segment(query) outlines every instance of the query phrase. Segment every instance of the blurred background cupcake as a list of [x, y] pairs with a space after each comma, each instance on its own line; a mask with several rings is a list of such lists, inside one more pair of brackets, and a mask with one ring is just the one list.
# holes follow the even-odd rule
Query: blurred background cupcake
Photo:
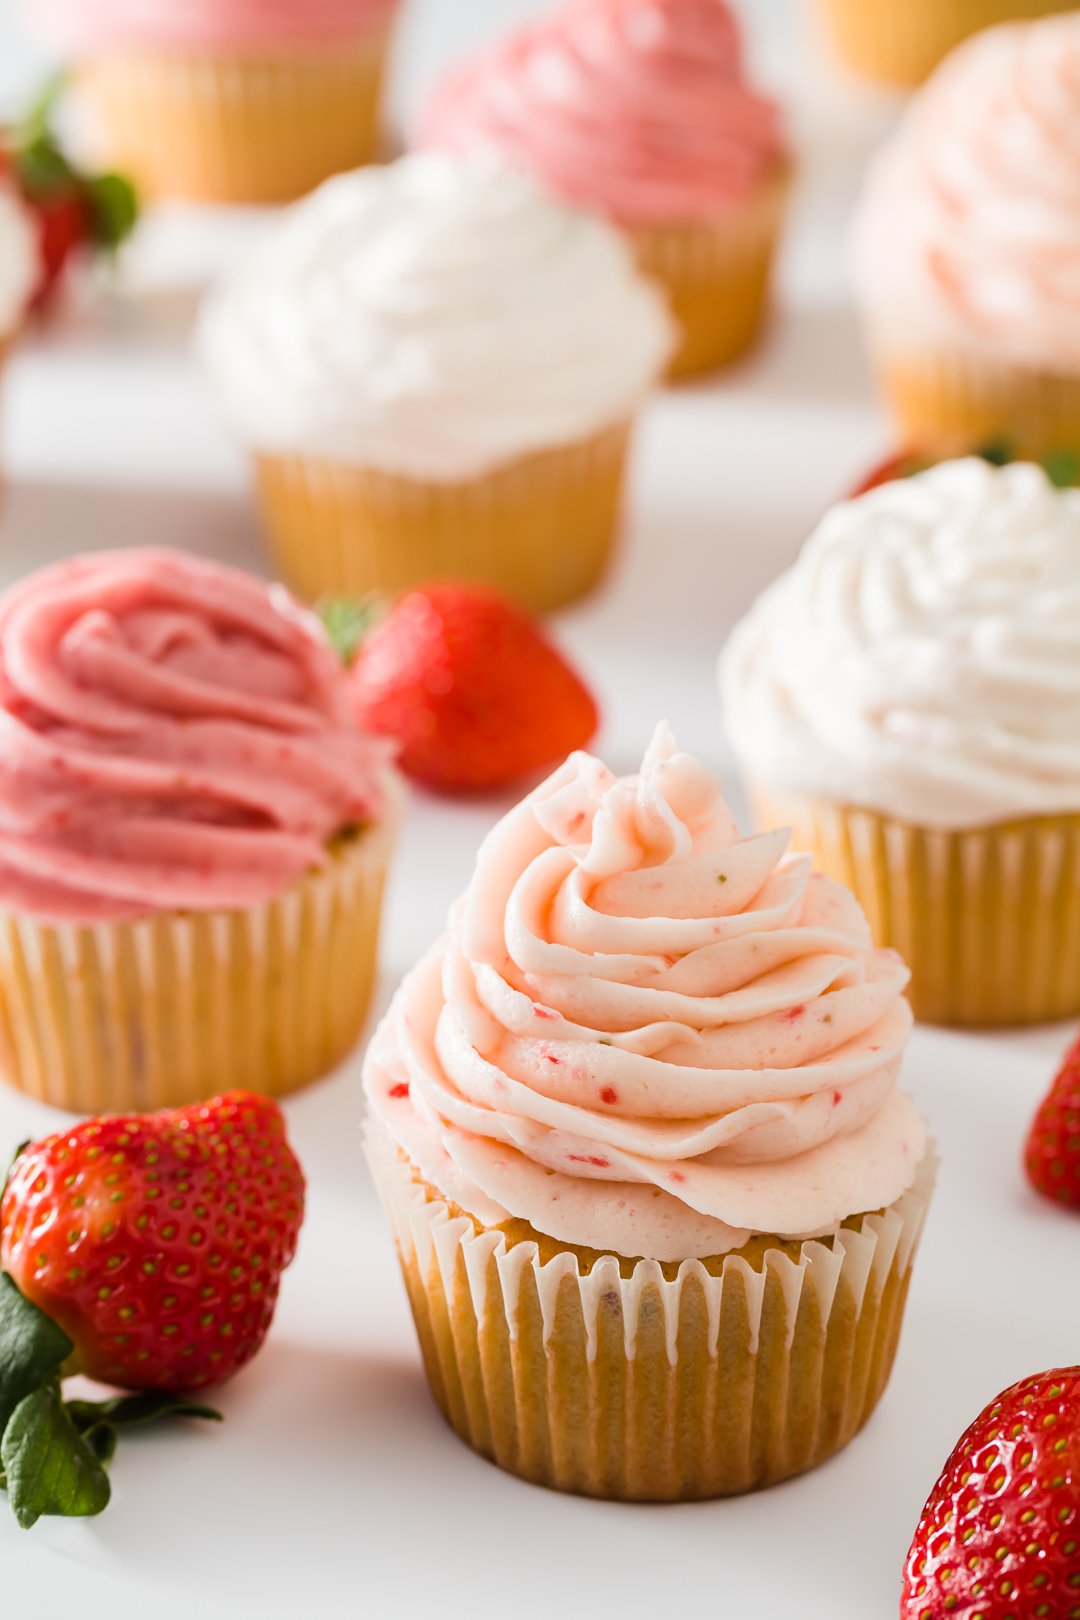
[[875, 161], [868, 175], [854, 230], [854, 275], [872, 357], [889, 405], [909, 446], [953, 451], [1004, 436], [1016, 449], [1034, 454], [1080, 443], [1080, 12], [1032, 23], [1010, 25], [978, 35], [950, 57], [912, 105], [897, 134]]
[[897, 1082], [911, 1030], [904, 963], [875, 948], [853, 898], [786, 853], [786, 833], [741, 839], [716, 777], [659, 728], [639, 772], [617, 779], [600, 761], [579, 752], [499, 824], [483, 844], [467, 894], [452, 910], [447, 931], [404, 982], [365, 1059], [369, 1158], [392, 1224], [434, 1397], [461, 1438], [511, 1472], [552, 1487], [621, 1500], [688, 1500], [755, 1490], [818, 1465], [848, 1442], [877, 1405], [891, 1372], [916, 1250], [937, 1167], [923, 1120]]
[[725, 722], [762, 826], [791, 825], [796, 844], [857, 893], [879, 943], [899, 949], [912, 968], [911, 1000], [920, 1018], [973, 1025], [1017, 1024], [1080, 1015], [1080, 490], [1057, 490], [1040, 467], [1021, 463], [999, 468], [972, 457], [893, 482], [833, 508], [789, 571], [767, 589], [729, 639], [721, 664]]
[[460, 152], [487, 148], [540, 177], [553, 193], [604, 214], [626, 230], [641, 267], [663, 286], [681, 328], [681, 341], [671, 364], [671, 376], [687, 376], [713, 370], [743, 354], [760, 331], [790, 178], [790, 163], [780, 110], [747, 82], [738, 23], [723, 0], [576, 0], [455, 72], [440, 86], [419, 126], [420, 142]]
[[997, 24], [1075, 9], [1072, 0], [812, 0], [824, 36], [839, 62], [858, 75], [898, 88], [911, 88], [923, 83], [948, 53], [974, 33]]
[[399, 790], [387, 744], [361, 732], [352, 720], [346, 674], [318, 623], [283, 591], [238, 571], [176, 552], [135, 550], [78, 557], [29, 576], [0, 596], [0, 1068], [8, 1082], [37, 1099], [83, 1113], [156, 1108], [198, 1101], [230, 1086], [280, 1094], [322, 1076], [347, 1054], [361, 1033], [373, 981], [382, 889], [397, 817]]
[[95, 155], [134, 177], [146, 196], [238, 203], [274, 203], [299, 197], [331, 174], [371, 161], [377, 151], [381, 84], [397, 0], [34, 0], [26, 6], [27, 21], [45, 42], [74, 63]]
[[431, 578], [455, 576], [495, 584], [536, 610], [572, 602], [596, 583], [608, 561], [616, 531], [633, 418], [661, 373], [675, 339], [661, 298], [638, 272], [617, 231], [554, 200], [533, 180], [486, 158], [467, 160], [431, 153], [335, 179], [288, 213], [207, 303], [200, 326], [203, 358], [238, 433], [254, 452], [263, 511], [281, 570], [301, 593], [395, 591]]

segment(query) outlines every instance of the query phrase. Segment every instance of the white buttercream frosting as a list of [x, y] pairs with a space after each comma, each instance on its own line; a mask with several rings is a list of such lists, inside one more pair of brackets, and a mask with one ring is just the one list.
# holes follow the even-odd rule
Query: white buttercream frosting
[[618, 232], [547, 197], [534, 181], [486, 158], [470, 160], [423, 154], [333, 179], [284, 215], [245, 263], [209, 298], [201, 323], [201, 350], [239, 434], [257, 450], [302, 453], [446, 481], [477, 475], [529, 452], [573, 443], [630, 416], [661, 373], [673, 344], [672, 325], [660, 298], [638, 273]]
[[6, 338], [17, 330], [30, 303], [40, 272], [40, 249], [34, 223], [25, 205], [6, 184], [0, 183], [0, 338]]
[[899, 130], [869, 170], [853, 233], [853, 264], [857, 291], [882, 343], [954, 343], [1039, 368], [1073, 370], [1080, 366], [1080, 13], [987, 29], [955, 52], [913, 102]]
[[369, 1050], [364, 1079], [370, 1106], [412, 1164], [436, 1190], [491, 1226], [515, 1217], [561, 1242], [624, 1255], [671, 1261], [724, 1254], [755, 1233], [797, 1238], [831, 1233], [846, 1217], [890, 1204], [912, 1185], [926, 1146], [924, 1124], [896, 1084], [911, 1027], [906, 968], [894, 952], [875, 950], [858, 904], [842, 886], [812, 871], [808, 856], [787, 856], [784, 832], [741, 838], [714, 772], [678, 749], [661, 727], [638, 774], [618, 779], [596, 759], [578, 753], [499, 824], [483, 845], [467, 895], [452, 911], [448, 932], [404, 983]]
[[1080, 490], [1057, 490], [1038, 466], [1020, 463], [999, 468], [968, 458], [886, 485], [830, 511], [791, 569], [768, 588], [731, 636], [720, 665], [727, 729], [748, 773], [768, 786], [865, 807], [918, 825], [956, 828], [1036, 815], [1080, 811]]

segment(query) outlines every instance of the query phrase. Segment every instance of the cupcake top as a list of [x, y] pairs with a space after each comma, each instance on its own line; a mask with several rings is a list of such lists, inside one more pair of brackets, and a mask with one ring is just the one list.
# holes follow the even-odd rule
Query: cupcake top
[[271, 899], [326, 860], [331, 840], [382, 815], [391, 775], [385, 747], [352, 724], [346, 677], [318, 622], [285, 592], [238, 571], [163, 549], [86, 555], [34, 573], [0, 596], [0, 906], [53, 922], [90, 923], [171, 911], [248, 907]]
[[1057, 370], [1080, 367], [1080, 11], [1031, 23], [1000, 26], [973, 37], [947, 60], [913, 103], [898, 132], [871, 167], [855, 226], [853, 256], [857, 292], [872, 318], [878, 310], [900, 326], [906, 342], [926, 338], [982, 348], [1020, 363]]
[[249, 259], [207, 302], [200, 329], [203, 357], [241, 436], [260, 451], [309, 454], [439, 480], [469, 478], [527, 453], [571, 443], [629, 417], [663, 369], [673, 344], [673, 328], [660, 298], [639, 274], [615, 230], [550, 200], [535, 181], [492, 162], [426, 154], [335, 178], [283, 215]]
[[599, 761], [579, 753], [496, 827], [483, 846], [468, 893], [451, 912], [448, 931], [403, 985], [370, 1050], [364, 1079], [371, 1108], [425, 1179], [487, 1225], [515, 1218], [562, 1242], [632, 1257], [674, 1260], [724, 1254], [755, 1233], [802, 1238], [831, 1232], [848, 1216], [890, 1204], [912, 1185], [925, 1149], [925, 1127], [896, 1083], [913, 1020], [903, 994], [909, 973], [895, 953], [874, 950], [860, 908], [846, 889], [811, 871], [810, 858], [785, 856], [786, 833], [741, 839], [712, 771], [680, 751], [661, 727], [638, 774], [617, 780]]
[[1041, 468], [1021, 462], [998, 468], [972, 457], [879, 487], [830, 511], [791, 569], [767, 589], [731, 637], [720, 665], [726, 720], [735, 747], [751, 774], [770, 786], [870, 809], [917, 825], [959, 828], [1029, 816], [1080, 811], [1080, 490], [1055, 488]]
[[35, 0], [25, 8], [36, 30], [63, 54], [149, 49], [212, 51], [285, 48], [299, 44], [337, 44], [385, 23], [396, 9], [399, 0]]
[[15, 192], [0, 177], [0, 340], [7, 339], [17, 331], [29, 307], [40, 273], [40, 251], [36, 229], [29, 212]]
[[737, 21], [723, 0], [572, 0], [550, 19], [525, 29], [452, 74], [437, 93], [421, 131], [421, 142], [457, 151], [491, 148], [522, 169], [538, 174], [553, 193], [597, 209], [627, 225], [681, 222], [721, 213], [744, 203], [781, 164], [787, 152], [777, 106], [747, 85]]

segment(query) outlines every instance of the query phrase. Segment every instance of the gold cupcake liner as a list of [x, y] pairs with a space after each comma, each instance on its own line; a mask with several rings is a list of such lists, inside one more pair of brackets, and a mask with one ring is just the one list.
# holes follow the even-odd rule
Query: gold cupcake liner
[[640, 269], [663, 289], [680, 329], [682, 339], [668, 367], [668, 378], [676, 380], [711, 372], [734, 361], [749, 350], [759, 334], [767, 308], [774, 260], [790, 187], [786, 173], [768, 184], [751, 204], [718, 220], [635, 228], [628, 233]]
[[146, 197], [257, 204], [283, 203], [302, 196], [331, 175], [371, 161], [377, 153], [381, 89], [390, 36], [381, 28], [351, 43], [275, 54], [198, 57], [171, 54], [128, 54], [91, 59], [81, 66], [78, 77], [101, 158], [131, 176]]
[[377, 1121], [368, 1122], [367, 1152], [394, 1234], [432, 1392], [448, 1423], [468, 1445], [509, 1472], [551, 1488], [618, 1500], [683, 1501], [750, 1492], [815, 1467], [843, 1447], [867, 1421], [886, 1387], [896, 1351], [914, 1258], [936, 1177], [937, 1157], [928, 1152], [912, 1190], [886, 1211], [857, 1217], [830, 1240], [795, 1244], [758, 1240], [742, 1253], [675, 1266], [586, 1254], [481, 1227], [422, 1181]]
[[596, 585], [608, 565], [617, 533], [632, 423], [624, 421], [577, 444], [525, 456], [481, 476], [457, 483], [432, 482], [371, 468], [301, 456], [260, 455], [256, 462], [258, 492], [278, 569], [300, 595], [313, 600], [327, 593], [397, 592], [438, 577], [477, 580], [501, 588], [535, 611], [547, 611], [579, 599]]
[[1054, 12], [1074, 9], [1072, 0], [978, 0], [816, 0], [822, 27], [835, 54], [844, 66], [863, 77], [906, 89], [920, 85], [950, 51], [972, 34], [984, 28], [1013, 19], [1030, 19]]
[[1038, 457], [1050, 451], [1080, 444], [1080, 375], [1028, 368], [963, 349], [903, 353], [871, 336], [871, 344], [885, 400], [900, 429], [903, 443], [940, 454], [969, 451], [970, 446], [1004, 439], [1016, 454]]
[[759, 826], [792, 826], [794, 847], [811, 852], [818, 867], [852, 889], [866, 913], [877, 944], [896, 948], [912, 969], [910, 1000], [920, 1020], [956, 1026], [1015, 1026], [1080, 1016], [1080, 815], [1042, 817], [959, 831], [920, 827], [851, 806], [775, 793], [753, 784], [752, 797]]
[[44, 924], [10, 913], [0, 914], [0, 1075], [26, 1095], [74, 1113], [92, 1114], [187, 1105], [234, 1087], [280, 1096], [327, 1074], [351, 1051], [363, 1029], [375, 975], [382, 889], [394, 837], [394, 817], [382, 823], [341, 840], [326, 867], [310, 874], [280, 898], [248, 911], [164, 914], [133, 922], [85, 926]]

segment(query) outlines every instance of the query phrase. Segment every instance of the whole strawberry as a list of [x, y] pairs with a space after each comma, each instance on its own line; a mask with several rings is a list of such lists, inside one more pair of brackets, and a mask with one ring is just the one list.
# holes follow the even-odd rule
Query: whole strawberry
[[1028, 1179], [1038, 1192], [1055, 1202], [1080, 1211], [1080, 1037], [1070, 1048], [1047, 1096], [1037, 1112], [1026, 1144], [1025, 1163]]
[[104, 1383], [142, 1391], [190, 1391], [220, 1382], [239, 1370], [259, 1349], [271, 1323], [282, 1272], [293, 1259], [303, 1214], [305, 1181], [286, 1139], [282, 1111], [268, 1099], [238, 1092], [192, 1107], [151, 1115], [106, 1117], [66, 1130], [24, 1150], [14, 1165], [0, 1209], [0, 1262], [21, 1291], [73, 1340], [80, 1371]]
[[406, 593], [364, 638], [351, 675], [358, 721], [367, 729], [397, 739], [403, 770], [431, 787], [444, 790], [481, 790], [504, 785], [541, 770], [588, 743], [598, 726], [596, 703], [578, 676], [527, 613], [494, 590], [466, 583], [440, 583]]
[[925, 1507], [907, 1560], [899, 1620], [1080, 1620], [1080, 1366], [1035, 1375], [1009, 1388], [980, 1415], [959, 1441]]

